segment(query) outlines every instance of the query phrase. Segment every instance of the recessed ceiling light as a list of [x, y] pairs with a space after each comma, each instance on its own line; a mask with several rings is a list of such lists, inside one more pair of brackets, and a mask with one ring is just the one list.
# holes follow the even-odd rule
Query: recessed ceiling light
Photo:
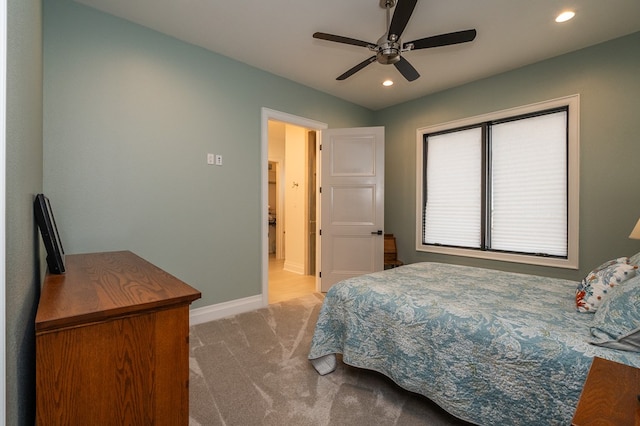
[[391, 80], [386, 80], [382, 83], [383, 85], [384, 86], [391, 86], [395, 83]]
[[564, 11], [556, 17], [555, 21], [559, 23], [565, 22], [571, 19], [575, 16], [575, 12], [571, 11]]

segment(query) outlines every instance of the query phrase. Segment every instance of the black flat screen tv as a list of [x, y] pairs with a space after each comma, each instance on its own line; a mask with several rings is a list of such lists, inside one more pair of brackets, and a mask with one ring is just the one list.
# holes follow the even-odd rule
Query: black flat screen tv
[[62, 274], [65, 272], [64, 257], [65, 255], [49, 199], [43, 194], [37, 194], [34, 203], [34, 216], [42, 237], [47, 253], [47, 262], [49, 273], [56, 274]]

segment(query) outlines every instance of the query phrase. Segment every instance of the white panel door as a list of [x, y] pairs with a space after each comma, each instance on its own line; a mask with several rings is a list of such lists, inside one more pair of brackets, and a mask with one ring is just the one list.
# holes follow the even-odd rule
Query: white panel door
[[369, 127], [367, 128], [331, 129], [322, 131], [321, 170], [322, 185], [321, 190], [321, 289], [324, 293], [334, 284], [346, 278], [382, 270], [384, 265], [384, 127]]

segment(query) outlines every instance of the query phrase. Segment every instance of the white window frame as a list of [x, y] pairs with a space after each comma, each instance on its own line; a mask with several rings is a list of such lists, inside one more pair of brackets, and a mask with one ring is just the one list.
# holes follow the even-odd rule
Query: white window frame
[[[579, 139], [579, 107], [580, 101], [579, 94], [564, 97], [513, 108], [417, 129], [416, 174], [416, 251], [511, 262], [571, 269], [578, 269], [579, 265], [579, 171], [580, 158]], [[568, 145], [567, 149], [568, 161], [568, 189], [567, 212], [568, 216], [567, 251], [567, 258], [546, 257], [523, 254], [497, 252], [463, 248], [428, 245], [422, 243], [423, 188], [424, 182], [423, 178], [424, 140], [425, 135], [473, 125], [484, 122], [498, 120], [562, 107], [568, 107]]]

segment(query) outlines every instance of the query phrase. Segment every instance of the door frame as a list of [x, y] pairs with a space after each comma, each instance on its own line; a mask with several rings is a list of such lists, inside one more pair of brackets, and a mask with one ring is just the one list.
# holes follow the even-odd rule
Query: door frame
[[276, 194], [276, 206], [274, 206], [277, 213], [277, 217], [275, 229], [276, 250], [275, 255], [276, 259], [284, 259], [284, 252], [283, 248], [284, 242], [283, 221], [284, 215], [284, 182], [283, 178], [284, 166], [284, 159], [281, 157], [268, 157], [268, 163], [273, 163], [277, 169], [275, 170], [276, 178], [275, 188]]
[[[268, 265], [269, 261], [268, 240], [268, 142], [268, 124], [269, 120], [274, 120], [302, 127], [311, 130], [315, 130], [317, 134], [317, 141], [321, 141], [321, 131], [328, 128], [328, 124], [314, 120], [271, 109], [262, 106], [261, 111], [261, 195], [260, 203], [261, 213], [261, 235], [260, 239], [262, 258], [261, 270], [262, 292], [262, 307], [268, 306]], [[321, 255], [317, 250], [316, 263], [316, 270], [320, 270], [318, 262]], [[316, 292], [319, 288], [319, 281], [316, 274]], [[320, 217], [317, 217], [317, 229], [320, 229]], [[319, 178], [316, 184], [319, 187], [321, 183]]]

